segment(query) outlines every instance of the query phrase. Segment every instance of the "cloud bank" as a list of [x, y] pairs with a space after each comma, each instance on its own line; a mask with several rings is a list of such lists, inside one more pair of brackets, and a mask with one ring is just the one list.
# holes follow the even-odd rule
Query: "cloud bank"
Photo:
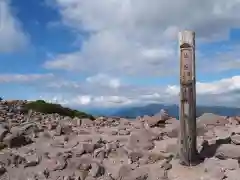
[[[240, 4], [239, 0], [232, 0], [227, 2], [223, 0], [205, 0], [201, 1], [183, 0], [177, 2], [172, 0], [168, 1], [160, 0], [153, 0], [149, 1], [143, 0], [128, 0], [116, 1], [102, 0], [98, 1], [92, 0], [55, 0], [55, 5], [58, 9], [62, 17], [62, 23], [79, 33], [85, 31], [90, 34], [88, 39], [84, 41], [79, 51], [66, 54], [61, 54], [57, 55], [52, 59], [46, 61], [44, 66], [48, 69], [56, 69], [85, 72], [95, 74], [99, 73], [114, 74], [118, 75], [122, 73], [131, 76], [170, 76], [178, 73], [178, 58], [177, 35], [178, 31], [188, 29], [196, 31], [197, 37], [197, 42], [202, 43], [227, 40], [231, 29], [240, 27], [240, 14], [239, 16]], [[236, 67], [235, 63], [239, 64], [238, 60], [233, 57], [230, 59], [225, 58], [223, 62], [219, 60], [220, 55], [210, 59], [218, 72], [226, 71]], [[201, 60], [198, 64], [199, 72], [207, 71], [212, 73], [212, 69], [208, 69], [209, 57], [202, 52], [197, 54]]]
[[[30, 81], [32, 86], [37, 86], [41, 85], [41, 88], [47, 92], [40, 97], [36, 97], [36, 99], [40, 98], [51, 102], [55, 102], [70, 106], [83, 107], [117, 107], [141, 105], [152, 103], [179, 104], [179, 86], [173, 85], [162, 86], [158, 85], [148, 87], [125, 83], [122, 80], [115, 77], [111, 77], [105, 74], [99, 74], [95, 76], [86, 78], [85, 81], [71, 81], [57, 78], [51, 74], [39, 75], [13, 75], [0, 76], [0, 82], [5, 84], [8, 83], [17, 83], [17, 82], [28, 85]], [[239, 107], [240, 93], [240, 76], [233, 76], [235, 77], [222, 79], [217, 81], [207, 82], [197, 82], [197, 103], [203, 105], [218, 105]]]

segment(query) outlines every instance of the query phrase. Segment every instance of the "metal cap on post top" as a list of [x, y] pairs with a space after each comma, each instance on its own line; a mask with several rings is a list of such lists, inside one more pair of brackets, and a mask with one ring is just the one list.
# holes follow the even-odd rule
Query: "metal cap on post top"
[[193, 31], [186, 30], [184, 31], [179, 32], [179, 45], [180, 47], [184, 45], [185, 44], [187, 44], [194, 48], [195, 48], [195, 32]]

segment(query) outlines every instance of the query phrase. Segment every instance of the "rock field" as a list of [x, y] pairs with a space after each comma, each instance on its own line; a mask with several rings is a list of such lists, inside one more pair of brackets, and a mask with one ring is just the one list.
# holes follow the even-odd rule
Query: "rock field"
[[12, 102], [2, 101], [0, 105], [0, 180], [6, 180], [106, 180], [219, 180], [240, 180], [240, 117], [224, 117], [208, 113], [198, 118], [197, 123], [198, 138], [197, 141], [199, 153], [204, 160], [196, 166], [188, 167], [180, 165], [177, 153], [178, 149], [177, 142], [179, 127], [179, 121], [173, 118], [168, 116], [164, 110], [152, 117], [146, 116], [131, 120], [114, 117], [99, 117], [94, 121], [86, 119], [63, 117], [57, 114], [46, 114], [30, 111], [25, 115], [21, 113], [21, 105], [23, 101]]

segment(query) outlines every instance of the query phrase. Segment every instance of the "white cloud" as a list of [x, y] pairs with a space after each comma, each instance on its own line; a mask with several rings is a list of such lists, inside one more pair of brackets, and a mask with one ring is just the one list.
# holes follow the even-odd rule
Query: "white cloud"
[[52, 96], [46, 95], [42, 95], [44, 96], [40, 96], [39, 98], [32, 98], [31, 101], [38, 100], [38, 99], [45, 100], [47, 102], [51, 103], [55, 103], [63, 105], [69, 105], [69, 101], [66, 99], [61, 95], [56, 95]]
[[[55, 58], [48, 61], [43, 65], [49, 69], [58, 69], [73, 70], [90, 73], [96, 74], [97, 73], [116, 74], [120, 74], [123, 72], [126, 74], [143, 74], [139, 72], [145, 71], [145, 75], [152, 74], [152, 71], [160, 73], [165, 69], [159, 65], [166, 60], [166, 56], [169, 55], [168, 58], [174, 58], [174, 51], [164, 46], [155, 48], [156, 47], [148, 47], [146, 48], [130, 40], [122, 35], [121, 33], [113, 34], [109, 31], [104, 32], [100, 32], [90, 37], [90, 39], [86, 42], [84, 44], [81, 51], [73, 53], [58, 55]], [[166, 52], [166, 55], [159, 55], [159, 52]], [[169, 60], [167, 64], [170, 66], [173, 60]]]
[[86, 80], [87, 82], [103, 86], [105, 86], [115, 89], [119, 88], [121, 85], [120, 79], [111, 77], [107, 75], [103, 74], [97, 74], [96, 76], [88, 77]]
[[143, 50], [142, 53], [144, 56], [150, 59], [157, 59], [166, 58], [170, 57], [174, 55], [174, 51], [171, 50], [173, 49], [145, 49], [147, 50]]
[[[71, 81], [65, 80], [60, 77], [57, 77], [52, 74], [0, 74], [0, 83], [19, 83], [36, 87], [37, 85], [39, 92], [37, 93], [43, 95], [39, 98], [52, 102], [56, 102], [68, 106], [75, 107], [73, 106], [86, 107], [112, 107], [133, 106], [144, 105], [152, 103], [175, 104], [179, 104], [179, 85], [170, 84], [166, 86], [155, 85], [149, 86], [142, 86], [134, 84], [126, 84], [123, 80], [108, 76], [103, 74], [99, 74], [95, 76], [86, 78], [85, 81]], [[239, 106], [240, 98], [240, 76], [234, 76], [232, 77], [226, 78], [210, 82], [197, 82], [196, 86], [197, 88], [197, 104], [208, 105]], [[113, 82], [118, 80], [117, 87]]]
[[104, 0], [97, 1], [91, 0], [86, 1], [84, 0], [55, 0], [59, 7], [65, 23], [75, 28], [96, 31], [101, 31], [106, 29], [119, 30], [123, 30], [128, 34], [140, 36], [153, 36], [161, 37], [162, 32], [169, 35], [174, 34], [178, 29], [185, 28], [195, 29], [201, 37], [214, 37], [227, 31], [232, 27], [239, 27], [239, 14], [240, 2], [237, 0], [232, 0], [228, 2], [221, 0], [204, 0], [200, 2], [196, 0], [182, 0], [178, 2], [172, 0], [167, 2], [163, 0], [153, 0], [149, 1], [145, 0], [124, 0], [120, 1], [112, 0], [114, 1]]
[[63, 80], [59, 81], [49, 82], [47, 85], [47, 87], [52, 88], [68, 88], [66, 87], [74, 88], [76, 89], [81, 88], [81, 84], [73, 81], [66, 81]]
[[81, 107], [100, 107], [104, 108], [109, 107], [119, 107], [128, 105], [132, 105], [138, 101], [132, 101], [126, 97], [120, 96], [99, 96], [85, 95], [77, 95], [73, 97], [73, 95], [71, 98], [67, 97], [65, 97], [59, 94], [60, 95], [49, 96], [51, 95], [45, 95], [40, 97], [40, 99], [42, 99], [48, 102], [54, 103], [58, 103], [64, 105], [72, 107], [80, 106]]
[[[230, 78], [226, 78], [216, 81], [204, 83], [202, 82], [197, 82], [196, 84], [196, 88], [197, 94], [202, 95], [208, 94], [209, 95], [220, 95], [226, 93], [231, 93], [231, 92], [236, 90], [240, 90], [240, 76], [234, 76]], [[177, 95], [179, 92], [180, 87], [176, 85], [172, 85], [174, 86], [168, 86], [167, 91], [168, 92], [173, 95]]]
[[52, 74], [0, 74], [0, 83], [23, 83], [36, 82], [40, 80], [48, 80], [53, 79], [54, 75]]
[[179, 94], [179, 89], [180, 87], [176, 85], [168, 85], [166, 89], [166, 92], [169, 93], [169, 94], [174, 96]]
[[21, 25], [17, 18], [14, 16], [11, 10], [10, 3], [8, 0], [1, 0], [0, 3], [0, 52], [10, 52], [15, 51], [21, 49], [27, 45], [29, 40], [28, 37], [23, 31], [21, 27]]
[[[47, 61], [44, 65], [45, 68], [50, 69], [60, 69], [64, 67], [65, 70], [71, 70], [78, 69], [82, 67], [80, 64], [77, 64], [80, 62], [79, 58], [81, 58], [79, 52], [75, 52], [77, 53], [66, 54], [58, 55], [56, 58], [52, 57], [51, 60], [52, 61]], [[50, 55], [52, 56], [54, 55]]]
[[[79, 50], [65, 54], [60, 54], [51, 57], [45, 62], [44, 67], [48, 69], [57, 69], [87, 73], [90, 77], [86, 78], [85, 82], [72, 81], [64, 79], [45, 83], [48, 89], [44, 98], [61, 102], [68, 105], [95, 106], [103, 107], [106, 106], [116, 106], [153, 103], [155, 102], [168, 103], [178, 103], [179, 86], [172, 84], [164, 87], [156, 85], [148, 86], [143, 86], [132, 84], [125, 84], [124, 79], [117, 78], [122, 76], [127, 77], [137, 76], [138, 78], [150, 76], [164, 77], [162, 75], [178, 76], [179, 66], [177, 40], [176, 36], [178, 31], [184, 29], [191, 29], [196, 31], [197, 42], [203, 43], [207, 43], [211, 41], [219, 41], [228, 39], [229, 33], [232, 28], [239, 28], [240, 24], [240, 0], [234, 0], [228, 1], [222, 0], [183, 0], [179, 1], [149, 0], [64, 0], [50, 0], [52, 6], [54, 1], [62, 17], [62, 23], [80, 34], [84, 31], [89, 32], [89, 37], [84, 40], [79, 47]], [[198, 82], [197, 87], [198, 101], [200, 104], [219, 105], [226, 105], [239, 106], [239, 76], [212, 82]], [[197, 72], [203, 76], [202, 72], [217, 73], [234, 69], [239, 69], [239, 47], [235, 47], [227, 51], [219, 52], [215, 49], [211, 49], [211, 53], [202, 52], [201, 49], [197, 49]]]
[[83, 105], [89, 105], [91, 103], [92, 99], [92, 97], [88, 95], [83, 95], [81, 96], [77, 96], [76, 99], [73, 100], [75, 103]]
[[[63, 101], [65, 105], [66, 104], [72, 106], [101, 107], [117, 107], [133, 105], [143, 105], [151, 103], [178, 104], [179, 102], [179, 85], [157, 86], [145, 87], [132, 84], [121, 84], [118, 91], [108, 86], [103, 86], [97, 83], [85, 83], [83, 84], [79, 83], [77, 87], [75, 83], [68, 83], [68, 87], [64, 86], [65, 84], [64, 82], [62, 86], [58, 86], [59, 91], [56, 93], [52, 90], [49, 92], [54, 92], [53, 96], [49, 95], [47, 99], [52, 99], [52, 97], [56, 97], [56, 94], [59, 94], [59, 102]], [[232, 77], [211, 82], [197, 82], [197, 100], [198, 104], [207, 105], [239, 106], [240, 96], [240, 76], [234, 76]]]
[[[103, 73], [118, 75], [123, 73], [127, 75], [136, 76], [176, 75], [178, 71], [177, 36], [178, 31], [184, 29], [191, 29], [196, 31], [197, 40], [203, 42], [207, 42], [211, 40], [219, 40], [227, 39], [231, 29], [240, 27], [240, 17], [239, 13], [240, 7], [240, 1], [236, 0], [232, 0], [227, 2], [223, 0], [205, 0], [201, 1], [195, 0], [182, 0], [177, 2], [172, 0], [168, 1], [160, 0], [125, 0], [117, 1], [101, 0], [97, 1], [93, 0], [54, 0], [55, 4], [62, 16], [62, 22], [66, 25], [80, 33], [84, 30], [90, 33], [90, 37], [82, 44], [78, 51], [67, 54], [61, 54], [52, 59], [46, 60], [45, 67], [51, 69], [59, 69], [72, 70], [90, 73], [92, 74]], [[227, 68], [223, 68], [223, 64], [219, 63], [218, 56], [211, 61], [216, 67], [214, 71], [225, 71], [237, 67], [230, 64], [235, 59], [229, 59], [225, 56], [225, 63], [230, 63]], [[209, 61], [207, 56], [203, 61], [201, 56], [198, 72], [207, 69], [207, 65]]]
[[197, 92], [200, 94], [217, 94], [221, 95], [223, 93], [227, 93], [231, 92], [235, 90], [240, 90], [240, 76], [232, 76], [234, 77], [222, 79], [218, 81], [216, 81], [209, 83], [197, 83]]

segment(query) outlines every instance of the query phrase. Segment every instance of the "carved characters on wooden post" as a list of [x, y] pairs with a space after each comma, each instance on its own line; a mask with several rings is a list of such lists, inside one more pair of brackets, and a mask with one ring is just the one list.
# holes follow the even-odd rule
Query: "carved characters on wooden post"
[[182, 78], [181, 76], [181, 83], [185, 85], [191, 83], [192, 79], [192, 66], [193, 68], [192, 63], [192, 48], [184, 48], [180, 50], [182, 51], [181, 54], [181, 72], [182, 70], [181, 74]]

